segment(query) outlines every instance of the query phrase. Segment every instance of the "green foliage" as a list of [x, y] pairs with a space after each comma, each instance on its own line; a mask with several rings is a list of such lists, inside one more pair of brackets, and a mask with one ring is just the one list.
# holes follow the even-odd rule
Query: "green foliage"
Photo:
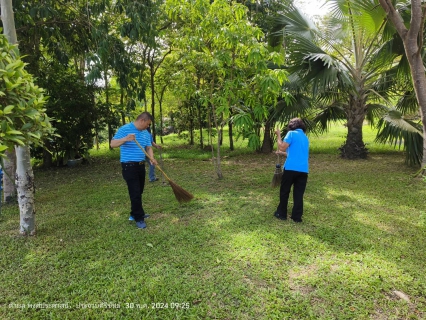
[[[53, 123], [60, 137], [48, 140], [49, 150], [53, 153], [54, 159], [58, 164], [66, 163], [68, 159], [80, 158], [88, 156], [88, 150], [92, 148], [95, 124], [100, 122], [101, 114], [95, 104], [94, 91], [94, 87], [86, 83], [78, 76], [63, 68], [44, 68], [46, 78], [40, 80], [47, 89], [50, 98], [46, 106], [46, 113], [54, 119]], [[41, 154], [35, 154], [32, 156], [41, 157]]]
[[[376, 3], [367, 0], [355, 1], [337, 1], [328, 1], [332, 14], [318, 27], [293, 6], [289, 6], [276, 21], [276, 36], [286, 44], [287, 61], [291, 82], [285, 87], [292, 93], [305, 93], [312, 108], [312, 118], [317, 121], [319, 130], [326, 130], [328, 122], [342, 119], [342, 114], [346, 117], [348, 128], [348, 138], [342, 151], [342, 155], [351, 158], [363, 157], [365, 153], [360, 128], [365, 118], [373, 125], [379, 124], [378, 141], [383, 143], [394, 142], [396, 136], [406, 138], [404, 145], [408, 163], [419, 165], [422, 158], [423, 148], [418, 146], [421, 138], [416, 131], [417, 121], [405, 121], [398, 124], [395, 118], [387, 116], [395, 107], [408, 118], [419, 110], [410, 82], [410, 71], [401, 40], [387, 20], [384, 10]], [[405, 11], [402, 5], [398, 10]]]
[[25, 64], [17, 53], [17, 49], [8, 42], [5, 36], [1, 34], [0, 37], [0, 124], [1, 128], [0, 133], [0, 157], [3, 157], [6, 150], [11, 149], [15, 145], [24, 145], [33, 144], [37, 146], [42, 144], [43, 139], [51, 135], [54, 131], [51, 125], [50, 120], [45, 111], [44, 107], [46, 100], [42, 89], [34, 85], [32, 76], [25, 70]]
[[[286, 72], [281, 69], [269, 70], [269, 62], [279, 65], [283, 63], [283, 56], [274, 52], [269, 52], [267, 46], [259, 41], [264, 35], [261, 30], [250, 22], [247, 16], [247, 8], [241, 4], [220, 0], [212, 2], [199, 0], [192, 3], [177, 1], [168, 1], [166, 7], [169, 17], [182, 24], [181, 32], [182, 36], [176, 41], [176, 45], [182, 52], [183, 58], [190, 66], [188, 76], [194, 83], [194, 78], [199, 78], [199, 87], [185, 86], [187, 98], [196, 95], [201, 100], [204, 107], [212, 108], [212, 112], [217, 116], [215, 124], [217, 129], [231, 118], [236, 113], [246, 113], [252, 120], [244, 123], [245, 127], [239, 127], [240, 121], [234, 122], [238, 130], [244, 131], [248, 135], [258, 137], [250, 140], [253, 146], [258, 147], [260, 139], [259, 129], [267, 114], [267, 107], [275, 103], [280, 92], [282, 83], [286, 80]], [[241, 103], [244, 107], [240, 108]], [[251, 124], [250, 128], [246, 127]]]

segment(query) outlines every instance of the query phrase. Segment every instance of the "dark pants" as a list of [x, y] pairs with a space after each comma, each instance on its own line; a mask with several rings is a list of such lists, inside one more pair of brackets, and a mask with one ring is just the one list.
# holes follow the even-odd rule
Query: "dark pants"
[[132, 163], [133, 164], [122, 163], [122, 175], [127, 184], [129, 194], [131, 203], [131, 214], [136, 222], [143, 221], [145, 213], [142, 206], [142, 196], [144, 189], [145, 181], [145, 177], [146, 173], [144, 164]]
[[277, 209], [278, 214], [282, 217], [287, 217], [287, 209], [289, 194], [293, 185], [293, 206], [291, 218], [292, 219], [299, 222], [302, 221], [303, 209], [303, 197], [306, 187], [308, 175], [307, 173], [289, 170], [284, 170], [281, 183], [280, 190], [280, 202]]

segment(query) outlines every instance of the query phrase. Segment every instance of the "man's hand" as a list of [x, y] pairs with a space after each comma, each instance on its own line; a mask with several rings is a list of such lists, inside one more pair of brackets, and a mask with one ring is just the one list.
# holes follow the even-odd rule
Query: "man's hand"
[[111, 148], [115, 148], [119, 147], [123, 144], [129, 141], [136, 141], [136, 137], [135, 134], [128, 134], [128, 135], [120, 139], [112, 139], [110, 144]]
[[135, 134], [129, 134], [124, 138], [126, 142], [127, 141], [132, 141], [136, 140], [136, 138]]

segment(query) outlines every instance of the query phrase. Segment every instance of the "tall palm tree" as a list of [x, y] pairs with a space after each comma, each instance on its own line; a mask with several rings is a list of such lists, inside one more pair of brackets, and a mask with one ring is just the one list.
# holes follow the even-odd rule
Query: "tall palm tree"
[[[395, 116], [397, 112], [390, 107], [398, 100], [396, 85], [385, 84], [386, 77], [393, 72], [398, 75], [405, 74], [400, 72], [402, 66], [401, 55], [389, 41], [394, 38], [383, 11], [376, 0], [329, 0], [331, 12], [323, 21], [320, 29], [294, 6], [289, 6], [276, 22], [275, 34], [283, 40], [291, 82], [299, 90], [309, 88], [312, 100], [317, 112], [316, 120], [325, 130], [328, 121], [344, 115], [348, 130], [346, 140], [340, 149], [342, 157], [350, 159], [367, 158], [368, 151], [363, 141], [362, 127], [365, 120], [373, 120], [375, 115], [381, 117], [389, 113]], [[408, 141], [412, 143], [421, 139], [421, 132], [412, 125], [416, 122], [405, 121], [402, 117], [388, 117], [380, 123], [382, 136], [381, 141], [386, 141], [391, 138], [395, 139], [402, 130], [409, 129], [407, 135], [416, 137]], [[395, 130], [385, 130], [391, 125]], [[402, 83], [392, 79], [391, 83]], [[388, 55], [383, 54], [388, 49]]]

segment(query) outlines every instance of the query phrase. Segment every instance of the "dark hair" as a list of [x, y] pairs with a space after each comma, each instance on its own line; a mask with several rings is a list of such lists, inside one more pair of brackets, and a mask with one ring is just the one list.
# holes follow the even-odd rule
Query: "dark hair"
[[148, 112], [144, 112], [142, 113], [138, 116], [136, 120], [140, 120], [141, 119], [145, 120], [149, 120], [153, 121], [153, 116]]
[[305, 131], [306, 133], [306, 126], [302, 119], [298, 118], [294, 118], [289, 121], [288, 128], [289, 131], [298, 129], [302, 129], [304, 133]]

